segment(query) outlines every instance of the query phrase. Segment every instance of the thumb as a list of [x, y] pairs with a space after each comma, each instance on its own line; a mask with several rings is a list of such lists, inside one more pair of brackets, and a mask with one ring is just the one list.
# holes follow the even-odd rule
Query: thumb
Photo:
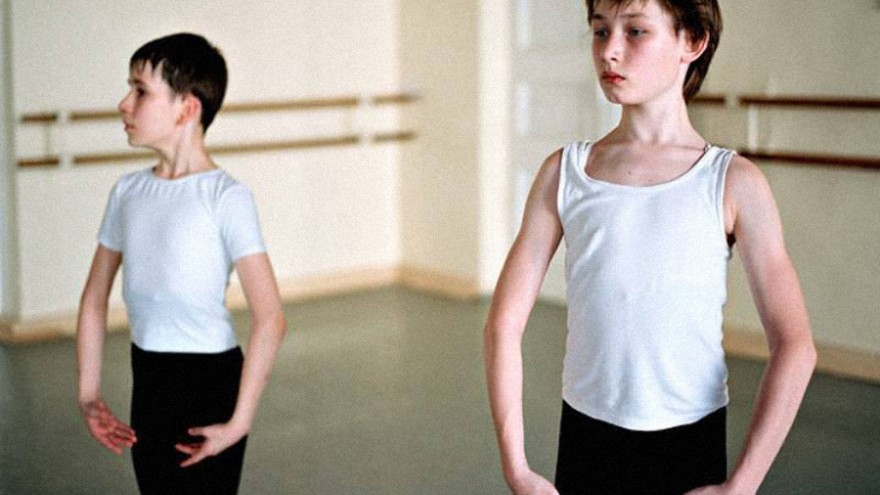
[[187, 433], [191, 436], [204, 436], [204, 427], [192, 427], [187, 430]]

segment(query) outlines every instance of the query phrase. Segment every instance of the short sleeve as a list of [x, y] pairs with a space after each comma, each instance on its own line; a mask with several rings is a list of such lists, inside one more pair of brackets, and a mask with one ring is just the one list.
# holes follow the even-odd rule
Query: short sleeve
[[245, 256], [266, 251], [261, 232], [257, 210], [252, 194], [246, 187], [240, 184], [226, 190], [221, 199], [218, 210], [221, 234], [224, 246], [230, 260], [235, 261]]
[[114, 251], [123, 252], [123, 224], [121, 216], [120, 197], [120, 186], [118, 182], [113, 188], [109, 196], [101, 226], [98, 235], [98, 242], [105, 247]]

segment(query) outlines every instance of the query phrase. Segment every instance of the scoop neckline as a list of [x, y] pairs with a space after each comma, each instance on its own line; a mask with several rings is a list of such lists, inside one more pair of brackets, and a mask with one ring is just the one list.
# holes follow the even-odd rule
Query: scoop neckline
[[587, 173], [586, 168], [594, 142], [588, 142], [584, 152], [584, 157], [578, 166], [578, 175], [585, 181], [589, 183], [621, 190], [642, 191], [651, 191], [668, 188], [686, 180], [697, 172], [703, 165], [707, 161], [710, 154], [717, 147], [708, 142], [706, 148], [689, 169], [680, 175], [667, 181], [645, 186], [623, 184], [597, 179], [592, 177]]

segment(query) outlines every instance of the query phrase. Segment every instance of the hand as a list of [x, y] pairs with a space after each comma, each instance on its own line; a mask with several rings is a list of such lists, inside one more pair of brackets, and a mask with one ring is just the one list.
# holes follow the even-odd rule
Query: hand
[[101, 398], [80, 404], [80, 409], [84, 420], [92, 436], [105, 447], [118, 455], [122, 455], [124, 448], [131, 448], [137, 440], [134, 430], [116, 418]]
[[685, 495], [736, 495], [744, 492], [737, 491], [730, 487], [726, 483], [721, 485], [714, 485], [697, 488], [686, 493]]
[[508, 481], [511, 491], [516, 495], [560, 495], [553, 484], [539, 474], [529, 469], [524, 475], [515, 477], [516, 479]]
[[685, 493], [685, 495], [719, 495], [727, 493], [722, 489], [720, 485], [713, 485], [711, 486], [706, 486], [694, 489]]
[[208, 457], [215, 456], [236, 443], [244, 437], [247, 431], [236, 427], [229, 423], [223, 423], [202, 427], [195, 427], [187, 430], [188, 435], [196, 437], [203, 437], [202, 441], [190, 443], [177, 443], [175, 449], [190, 456], [179, 465], [184, 468], [194, 465]]

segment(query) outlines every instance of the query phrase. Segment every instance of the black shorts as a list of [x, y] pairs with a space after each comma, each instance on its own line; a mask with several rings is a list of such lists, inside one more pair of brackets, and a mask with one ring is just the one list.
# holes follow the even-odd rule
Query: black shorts
[[632, 431], [584, 415], [563, 402], [555, 483], [560, 494], [673, 494], [678, 495], [697, 487], [721, 483], [726, 480], [727, 472], [726, 437], [726, 407], [712, 413], [695, 423], [658, 431]]
[[241, 474], [246, 443], [246, 438], [214, 457], [210, 457], [193, 466], [181, 468], [180, 463], [189, 456], [175, 450], [175, 443], [197, 441], [186, 433], [189, 428], [225, 422], [231, 418], [237, 398], [243, 361], [242, 351], [238, 347], [218, 354], [172, 353], [145, 351], [132, 344], [131, 349], [133, 384], [131, 411], [131, 425], [137, 435], [137, 442], [132, 449], [134, 468], [140, 492], [146, 494], [233, 494], [237, 492]]

